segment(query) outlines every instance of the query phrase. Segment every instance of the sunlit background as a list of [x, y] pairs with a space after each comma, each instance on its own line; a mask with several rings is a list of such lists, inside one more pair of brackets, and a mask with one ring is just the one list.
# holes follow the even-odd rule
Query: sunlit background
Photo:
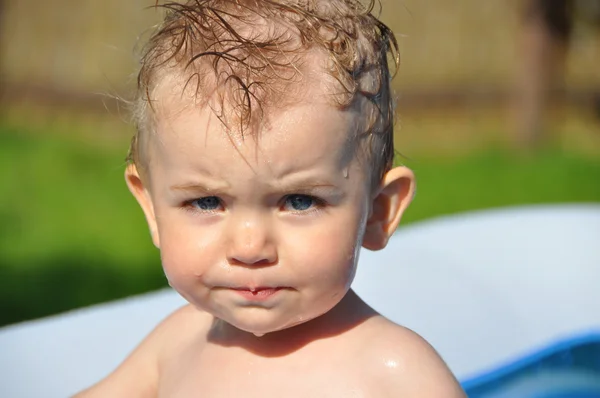
[[[156, 249], [152, 245], [141, 213], [123, 183], [124, 160], [133, 131], [125, 108], [117, 98], [130, 98], [135, 83], [136, 49], [161, 15], [151, 7], [153, 0], [47, 0], [0, 0], [0, 326], [167, 286]], [[564, 31], [548, 30], [542, 17], [529, 9], [526, 0], [461, 0], [383, 0], [382, 18], [397, 33], [403, 62], [395, 81], [399, 102], [396, 138], [398, 161], [413, 167], [418, 179], [418, 196], [403, 220], [403, 224], [451, 213], [517, 204], [600, 201], [600, 1], [572, 1], [573, 9], [561, 17], [573, 24]]]

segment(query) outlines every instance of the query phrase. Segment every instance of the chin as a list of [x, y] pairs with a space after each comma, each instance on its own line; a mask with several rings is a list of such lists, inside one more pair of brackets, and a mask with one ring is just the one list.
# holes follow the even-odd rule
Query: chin
[[245, 317], [245, 319], [222, 319], [225, 321], [240, 330], [257, 335], [263, 335], [282, 331], [293, 327], [313, 319], [313, 317], [298, 316], [293, 318], [280, 319], [276, 319], [269, 314], [256, 314], [256, 316]]
[[231, 322], [230, 324], [243, 331], [257, 335], [263, 335], [271, 333], [282, 332], [300, 325], [311, 322], [322, 317], [322, 316], [327, 314], [330, 310], [325, 310], [322, 312], [298, 314], [292, 318], [272, 320], [265, 319], [262, 323], [260, 318], [253, 318], [248, 322]]
[[296, 324], [289, 324], [278, 322], [258, 322], [255, 320], [251, 322], [230, 322], [230, 324], [238, 329], [252, 334], [259, 335], [263, 335], [280, 331], [286, 329], [295, 325]]

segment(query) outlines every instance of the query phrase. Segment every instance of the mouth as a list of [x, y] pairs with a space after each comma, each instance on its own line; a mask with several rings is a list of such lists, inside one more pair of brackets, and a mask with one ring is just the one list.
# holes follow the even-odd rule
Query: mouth
[[257, 301], [264, 300], [276, 294], [280, 291], [284, 289], [284, 287], [258, 287], [254, 288], [244, 287], [238, 288], [232, 288], [233, 291], [249, 300], [253, 300]]

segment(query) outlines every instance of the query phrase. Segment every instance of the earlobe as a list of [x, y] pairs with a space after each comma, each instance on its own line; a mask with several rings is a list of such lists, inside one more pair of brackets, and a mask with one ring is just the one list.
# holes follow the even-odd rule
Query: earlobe
[[415, 180], [413, 172], [409, 169], [405, 167], [396, 167], [386, 173], [376, 194], [372, 201], [371, 213], [368, 219], [363, 240], [363, 247], [372, 250], [379, 250], [385, 247], [389, 239], [396, 229], [404, 212], [412, 200], [415, 189]]
[[152, 199], [138, 172], [137, 167], [133, 164], [131, 164], [126, 167], [125, 176], [126, 182], [129, 189], [139, 204], [143, 211], [146, 218], [154, 245], [158, 248], [160, 247], [160, 242]]

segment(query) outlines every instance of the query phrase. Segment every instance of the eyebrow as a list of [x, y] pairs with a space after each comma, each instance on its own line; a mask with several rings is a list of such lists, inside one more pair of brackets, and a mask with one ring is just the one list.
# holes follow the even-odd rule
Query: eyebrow
[[324, 190], [334, 192], [339, 192], [340, 188], [334, 184], [326, 181], [308, 179], [306, 180], [294, 181], [287, 183], [283, 182], [278, 184], [268, 184], [269, 188], [275, 191], [284, 192], [308, 192], [316, 190]]
[[210, 193], [211, 192], [220, 192], [226, 190], [231, 186], [228, 184], [216, 184], [212, 187], [208, 187], [204, 184], [196, 182], [188, 182], [190, 183], [179, 184], [171, 186], [169, 190], [176, 191], [198, 192], [198, 191]]
[[[337, 192], [339, 189], [336, 185], [322, 181], [310, 182], [312, 181], [300, 181], [287, 184], [266, 184], [272, 191], [287, 192], [306, 192], [316, 190], [324, 190]], [[228, 184], [221, 184], [210, 187], [200, 183], [194, 182], [177, 184], [170, 187], [170, 190], [175, 191], [196, 192], [217, 193], [225, 191], [231, 186]]]

